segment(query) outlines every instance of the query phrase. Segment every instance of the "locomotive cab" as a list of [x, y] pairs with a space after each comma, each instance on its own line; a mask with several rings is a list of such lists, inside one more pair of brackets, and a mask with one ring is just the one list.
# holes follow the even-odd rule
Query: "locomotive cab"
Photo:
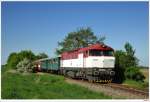
[[87, 68], [87, 71], [88, 79], [96, 80], [105, 79], [113, 79], [113, 77], [115, 74], [114, 69], [115, 63], [114, 50], [111, 48], [110, 47], [97, 44], [98, 45], [93, 45], [93, 46], [89, 48], [84, 50], [83, 52], [84, 56], [84, 68]]
[[115, 61], [114, 54], [113, 50], [103, 50], [105, 51], [99, 50], [89, 50], [89, 59], [92, 60], [88, 62], [91, 62], [91, 67], [102, 68], [114, 68]]

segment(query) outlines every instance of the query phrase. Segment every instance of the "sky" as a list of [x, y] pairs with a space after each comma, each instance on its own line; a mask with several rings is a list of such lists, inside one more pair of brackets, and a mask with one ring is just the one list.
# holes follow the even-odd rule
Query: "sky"
[[46, 53], [50, 58], [55, 56], [54, 52], [58, 45], [58, 41], [62, 41], [68, 33], [76, 30], [82, 27], [90, 27], [96, 36], [106, 36], [105, 44], [110, 46], [116, 50], [124, 50], [124, 44], [127, 42], [131, 43], [134, 49], [137, 49], [135, 54], [140, 61], [139, 64], [144, 66], [148, 66], [149, 62], [149, 32], [148, 25], [149, 19], [148, 12], [149, 14], [148, 7], [148, 2], [2, 2], [1, 7], [1, 41], [2, 45], [1, 50], [2, 51], [1, 56], [1, 64], [5, 64], [10, 53], [14, 52], [18, 52], [22, 50], [32, 50], [36, 54], [42, 52]]

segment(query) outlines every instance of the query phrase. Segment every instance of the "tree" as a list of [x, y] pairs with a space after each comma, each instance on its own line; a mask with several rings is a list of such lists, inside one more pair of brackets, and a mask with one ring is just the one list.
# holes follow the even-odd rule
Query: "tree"
[[36, 57], [36, 59], [48, 58], [48, 55], [44, 53], [39, 53]]
[[58, 48], [56, 50], [56, 54], [58, 54], [58, 55], [65, 51], [68, 51], [73, 50], [79, 48], [86, 47], [90, 44], [95, 44], [96, 42], [100, 42], [100, 43], [104, 41], [105, 40], [104, 37], [101, 39], [100, 38], [98, 39], [94, 34], [91, 29], [92, 28], [87, 27], [89, 28], [81, 28], [78, 30], [77, 31], [68, 33], [68, 37], [67, 35], [64, 40], [60, 42], [58, 42]]
[[9, 55], [7, 62], [7, 69], [9, 69], [9, 68], [18, 70], [20, 72], [25, 72], [33, 70], [32, 69], [32, 62], [37, 59], [45, 58], [49, 57], [44, 53], [40, 53], [36, 56], [31, 50], [23, 50], [17, 53], [14, 52]]
[[35, 60], [36, 57], [35, 56], [33, 52], [29, 50], [24, 50], [18, 53], [16, 53], [14, 52], [9, 55], [7, 62], [7, 66], [8, 68], [17, 69], [17, 64], [21, 61], [25, 59], [23, 58], [26, 58], [30, 60], [31, 61]]
[[120, 50], [115, 52], [116, 56], [116, 59], [119, 59], [117, 60], [116, 61], [117, 66], [124, 68], [127, 68], [133, 66], [137, 66], [138, 64], [138, 60], [134, 54], [135, 54], [135, 48], [133, 51], [133, 48], [131, 44], [127, 42], [127, 44], [126, 42], [124, 46], [125, 50], [125, 51]]
[[127, 55], [134, 56], [135, 52], [135, 48], [134, 50], [132, 46], [129, 42], [126, 42], [124, 46], [124, 47], [126, 51]]
[[140, 61], [135, 57], [134, 53], [135, 55], [135, 48], [134, 50], [132, 46], [128, 41], [124, 46], [124, 47], [126, 51], [126, 67], [137, 66], [138, 65], [138, 61]]
[[10, 54], [7, 61], [7, 67], [9, 68], [16, 69], [16, 65], [17, 65], [19, 61], [18, 57], [18, 53], [13, 52], [13, 53]]
[[104, 44], [104, 40], [107, 38], [104, 36], [99, 36], [98, 38], [97, 36], [97, 40], [96, 43], [100, 43]]
[[32, 61], [36, 59], [36, 57], [34, 53], [30, 50], [24, 50], [20, 52], [19, 51], [18, 56], [20, 61], [24, 59], [25, 58], [26, 58]]
[[134, 50], [131, 44], [127, 42], [124, 46], [125, 50], [125, 51], [120, 50], [116, 51], [115, 52], [115, 59], [116, 57], [115, 65], [115, 69], [116, 73], [115, 78], [117, 82], [121, 83], [126, 79], [130, 79], [138, 81], [143, 81], [144, 78], [142, 73], [141, 73], [137, 67], [138, 63], [138, 60], [135, 55], [135, 48]]

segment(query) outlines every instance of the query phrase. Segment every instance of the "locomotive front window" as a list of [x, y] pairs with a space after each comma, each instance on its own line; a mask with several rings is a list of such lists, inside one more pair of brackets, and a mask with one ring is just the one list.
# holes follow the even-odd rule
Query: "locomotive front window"
[[89, 55], [92, 56], [102, 56], [102, 54], [103, 52], [99, 50], [90, 50]]
[[113, 56], [113, 51], [109, 50], [111, 51], [103, 51], [103, 55], [106, 56]]
[[107, 51], [95, 50], [90, 50], [89, 52], [89, 56], [113, 56], [113, 51], [109, 50]]

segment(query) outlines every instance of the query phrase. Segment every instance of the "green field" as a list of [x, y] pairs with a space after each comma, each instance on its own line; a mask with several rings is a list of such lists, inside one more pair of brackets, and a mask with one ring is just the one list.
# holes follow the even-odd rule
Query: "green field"
[[88, 89], [77, 85], [71, 84], [66, 83], [63, 76], [59, 76], [50, 74], [43, 73], [39, 74], [33, 73], [21, 74], [14, 71], [8, 70], [10, 71], [2, 71], [1, 78], [2, 78], [1, 90], [1, 95], [2, 99], [111, 99], [112, 97], [104, 95], [103, 93], [98, 93], [88, 90]]

